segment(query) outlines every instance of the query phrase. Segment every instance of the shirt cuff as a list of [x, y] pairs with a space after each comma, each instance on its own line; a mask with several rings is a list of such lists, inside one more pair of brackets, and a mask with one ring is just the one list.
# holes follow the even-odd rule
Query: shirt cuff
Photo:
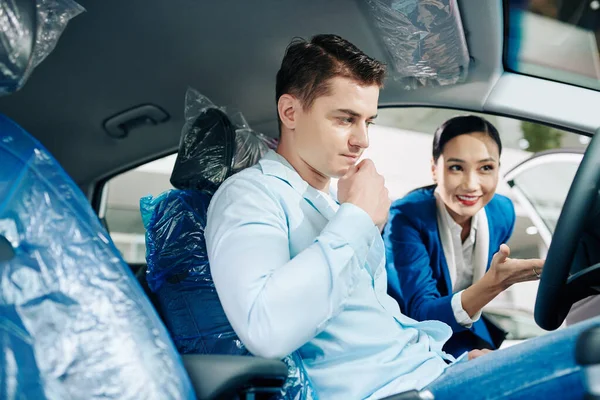
[[473, 323], [479, 320], [481, 316], [482, 310], [478, 311], [472, 319], [464, 309], [462, 305], [462, 295], [463, 291], [460, 291], [453, 295], [451, 302], [451, 306], [457, 323], [466, 328], [471, 328]]
[[350, 203], [343, 203], [338, 210], [336, 214], [327, 225], [326, 230], [346, 240], [354, 250], [357, 256], [364, 262], [378, 231], [369, 215], [362, 209]]

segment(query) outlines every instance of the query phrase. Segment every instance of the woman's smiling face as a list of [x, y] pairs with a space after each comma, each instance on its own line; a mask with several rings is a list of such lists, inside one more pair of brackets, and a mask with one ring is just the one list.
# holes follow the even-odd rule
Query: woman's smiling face
[[489, 203], [495, 193], [498, 181], [499, 159], [499, 145], [485, 132], [474, 132], [457, 136], [448, 141], [444, 146], [443, 150], [437, 162], [432, 160], [432, 172], [434, 181], [439, 185], [437, 189], [450, 214], [457, 223], [463, 224]]

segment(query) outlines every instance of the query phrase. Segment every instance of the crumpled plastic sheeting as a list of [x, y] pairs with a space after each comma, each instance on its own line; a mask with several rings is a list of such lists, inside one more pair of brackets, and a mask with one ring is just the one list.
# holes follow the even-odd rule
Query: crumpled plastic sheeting
[[18, 90], [23, 86], [33, 71], [54, 49], [60, 37], [70, 20], [86, 10], [73, 0], [38, 0], [36, 4], [37, 10], [37, 26], [34, 45], [31, 54], [29, 50], [31, 42], [27, 43], [32, 36], [31, 27], [26, 23], [15, 0], [0, 1], [0, 55], [0, 94], [8, 94]]
[[288, 376], [279, 394], [274, 396], [271, 400], [318, 400], [318, 397], [314, 389], [304, 368], [302, 359], [298, 353], [294, 352], [290, 356], [284, 357], [283, 362], [288, 366]]
[[162, 317], [180, 353], [225, 354], [244, 355], [248, 353], [233, 331], [225, 315], [215, 289], [208, 262], [204, 233], [207, 211], [211, 196], [198, 190], [170, 190], [154, 198], [150, 196], [141, 199], [140, 206], [146, 231], [147, 261], [148, 269], [147, 280], [149, 288], [156, 293]]
[[[229, 324], [217, 294], [212, 277], [207, 256], [204, 234], [208, 206], [212, 195], [206, 192], [193, 190], [170, 190], [156, 197], [148, 196], [141, 199], [140, 204], [146, 231], [147, 261], [149, 273], [147, 279], [150, 289], [157, 294], [158, 304], [162, 316], [180, 353], [250, 355]], [[288, 366], [289, 374], [280, 394], [274, 396], [272, 400], [312, 400], [317, 398], [298, 354], [294, 353], [283, 360]]]
[[193, 390], [179, 357], [164, 327], [138, 284], [91, 208], [86, 198], [47, 151], [16, 124], [0, 115], [0, 234], [9, 240], [16, 254], [11, 260], [0, 262], [0, 399], [194, 399]]
[[185, 123], [182, 132], [179, 150], [171, 179], [171, 184], [178, 189], [198, 189], [214, 192], [223, 181], [234, 173], [257, 162], [268, 149], [274, 146], [273, 140], [260, 133], [251, 130], [240, 112], [229, 112], [224, 108], [217, 107], [207, 98], [194, 89], [190, 88], [186, 92], [185, 105]]
[[25, 21], [25, 16], [21, 15], [22, 10], [17, 7], [13, 0], [0, 2], [0, 93], [9, 93], [19, 88], [21, 84], [21, 80], [29, 65], [35, 42], [34, 29], [30, 24]]
[[33, 63], [33, 68], [37, 67], [54, 49], [60, 37], [70, 20], [86, 10], [73, 0], [38, 0], [38, 31], [34, 50]]
[[456, 0], [366, 0], [368, 7], [393, 62], [390, 71], [393, 78], [402, 83], [405, 89], [415, 89], [421, 87], [431, 87], [455, 84], [464, 81], [467, 75], [470, 59], [460, 15]]

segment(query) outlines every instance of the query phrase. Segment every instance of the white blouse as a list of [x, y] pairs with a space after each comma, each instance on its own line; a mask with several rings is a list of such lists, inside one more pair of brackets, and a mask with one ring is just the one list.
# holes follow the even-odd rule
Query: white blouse
[[481, 209], [473, 218], [469, 235], [463, 243], [461, 237], [462, 227], [453, 220], [439, 194], [435, 191], [437, 210], [437, 219], [441, 242], [448, 267], [454, 295], [451, 301], [452, 307], [456, 321], [461, 325], [469, 328], [481, 317], [481, 309], [472, 319], [462, 307], [462, 292], [485, 274], [488, 260], [489, 248], [489, 228], [485, 209]]

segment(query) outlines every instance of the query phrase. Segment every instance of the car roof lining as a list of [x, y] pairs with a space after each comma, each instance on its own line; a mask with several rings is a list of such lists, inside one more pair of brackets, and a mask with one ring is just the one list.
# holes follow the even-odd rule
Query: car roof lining
[[[87, 11], [71, 21], [53, 53], [37, 68], [24, 88], [13, 95], [0, 98], [0, 111], [16, 121], [43, 143], [84, 190], [116, 173], [176, 151], [183, 122], [184, 95], [188, 86], [197, 89], [216, 104], [240, 109], [252, 128], [271, 136], [278, 135], [274, 94], [275, 76], [285, 49], [292, 38], [298, 36], [307, 38], [317, 33], [336, 33], [348, 39], [371, 56], [390, 62], [389, 58], [359, 1], [331, 0], [325, 2], [318, 0], [295, 1], [267, 0], [259, 3], [236, 0], [211, 1], [187, 0], [133, 0], [124, 2], [116, 0], [79, 0]], [[517, 89], [501, 92], [496, 90], [496, 84], [504, 79], [502, 65], [503, 19], [501, 2], [483, 2], [479, 0], [458, 0], [472, 63], [465, 84], [406, 91], [394, 79], [388, 79], [380, 97], [380, 106], [419, 105], [505, 113], [511, 112], [509, 98]], [[119, 140], [108, 137], [102, 127], [107, 117], [140, 104], [154, 104], [169, 112], [171, 119], [157, 126], [147, 125], [133, 130], [127, 138]], [[521, 107], [516, 115], [543, 120], [544, 111], [527, 115], [527, 108]]]

